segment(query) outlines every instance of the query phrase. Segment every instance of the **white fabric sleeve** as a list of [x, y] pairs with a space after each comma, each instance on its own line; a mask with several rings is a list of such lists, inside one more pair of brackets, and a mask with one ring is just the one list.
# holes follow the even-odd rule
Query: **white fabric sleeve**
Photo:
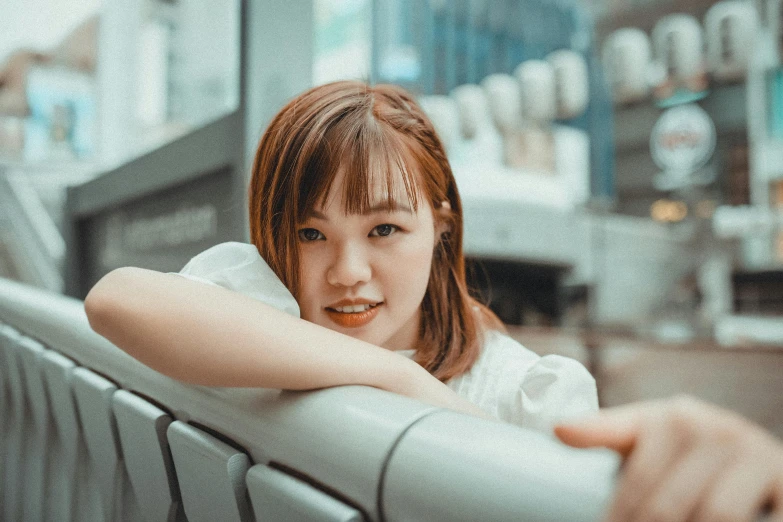
[[236, 242], [226, 242], [212, 247], [192, 258], [177, 275], [199, 282], [219, 286], [245, 295], [263, 302], [296, 317], [301, 317], [298, 304], [292, 295], [260, 255], [254, 245]]
[[582, 364], [575, 360], [557, 355], [548, 355], [541, 358], [523, 375], [515, 393], [507, 396], [499, 405], [499, 412], [508, 422], [546, 432], [551, 432], [553, 427], [560, 422], [598, 411], [597, 390], [595, 380]]
[[595, 381], [588, 371], [576, 360], [556, 355], [539, 356], [510, 337], [497, 331], [489, 331], [486, 336], [480, 357], [468, 372], [451, 380], [447, 384], [460, 395], [500, 420], [520, 426], [550, 433], [555, 424], [566, 419], [594, 412], [598, 409], [597, 393]]

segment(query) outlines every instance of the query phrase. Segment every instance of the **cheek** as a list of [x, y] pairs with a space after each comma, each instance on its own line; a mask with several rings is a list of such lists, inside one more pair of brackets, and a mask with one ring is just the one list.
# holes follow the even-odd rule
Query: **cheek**
[[298, 291], [298, 301], [303, 319], [311, 321], [318, 306], [317, 299], [320, 294], [320, 282], [322, 277], [319, 271], [321, 266], [316, 256], [309, 252], [302, 252], [299, 259], [300, 269], [299, 286]]
[[409, 248], [399, 252], [389, 258], [388, 274], [393, 274], [394, 281], [389, 281], [390, 285], [395, 288], [399, 297], [409, 301], [416, 300], [418, 305], [424, 295], [429, 281], [433, 251], [432, 245], [427, 241], [422, 241], [415, 245], [415, 248]]

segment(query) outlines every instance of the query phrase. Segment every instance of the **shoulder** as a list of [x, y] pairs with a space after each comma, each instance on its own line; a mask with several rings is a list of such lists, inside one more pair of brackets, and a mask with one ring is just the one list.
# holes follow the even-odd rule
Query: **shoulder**
[[575, 360], [557, 355], [539, 356], [506, 334], [496, 331], [490, 331], [485, 334], [484, 344], [481, 355], [469, 372], [452, 380], [449, 385], [459, 393], [459, 388], [463, 388], [463, 392], [473, 396], [474, 402], [484, 402], [479, 405], [502, 420], [522, 426], [548, 431], [555, 424], [562, 419], [595, 411], [598, 407], [595, 380], [581, 363]]
[[496, 330], [488, 330], [484, 335], [481, 358], [510, 360], [525, 363], [535, 362], [540, 359], [539, 355], [525, 347], [519, 342], [503, 332]]
[[537, 354], [506, 334], [496, 330], [490, 330], [484, 333], [483, 343], [479, 357], [471, 370], [485, 373], [522, 374], [543, 359]]
[[214, 246], [193, 257], [178, 274], [189, 279], [218, 286], [241, 293], [299, 317], [299, 307], [290, 292], [260, 255], [256, 247], [252, 244], [235, 242], [226, 242]]
[[246, 243], [234, 242], [225, 242], [213, 246], [193, 257], [183, 268], [179, 274], [185, 274], [193, 272], [197, 272], [202, 275], [206, 273], [217, 271], [224, 271], [227, 269], [235, 269], [243, 266], [252, 265], [262, 259], [254, 245]]

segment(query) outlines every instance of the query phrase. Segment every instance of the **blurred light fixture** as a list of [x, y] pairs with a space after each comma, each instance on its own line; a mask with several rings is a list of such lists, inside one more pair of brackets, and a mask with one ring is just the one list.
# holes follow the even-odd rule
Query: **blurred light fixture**
[[557, 107], [555, 91], [555, 75], [553, 67], [549, 62], [542, 60], [528, 60], [520, 64], [515, 70], [514, 73], [519, 82], [522, 96], [522, 118], [538, 122], [548, 122], [554, 120], [557, 115]]
[[491, 123], [490, 111], [486, 95], [484, 91], [480, 86], [473, 84], [463, 84], [453, 89], [450, 95], [455, 101], [458, 109], [462, 137], [469, 140], [474, 138], [480, 130], [487, 122]]
[[584, 113], [587, 107], [589, 99], [589, 92], [588, 69], [586, 61], [582, 55], [574, 51], [568, 50], [559, 50], [549, 54], [545, 59], [551, 64], [554, 74], [555, 97], [556, 105], [556, 115], [558, 119], [569, 119], [577, 117]]
[[486, 94], [493, 120], [499, 131], [504, 135], [514, 132], [522, 125], [522, 111], [523, 95], [520, 89], [520, 85], [514, 77], [507, 74], [497, 73], [486, 77], [480, 82]]
[[707, 48], [707, 58], [710, 72], [717, 80], [738, 80], [744, 77], [751, 54], [755, 37], [755, 32], [758, 24], [756, 11], [753, 5], [735, 0], [717, 2], [706, 13], [704, 23], [706, 32]]
[[675, 222], [679, 222], [686, 218], [688, 214], [687, 204], [685, 202], [677, 200], [659, 199], [652, 204], [650, 208], [650, 214], [652, 219], [656, 221], [673, 223]]
[[459, 111], [455, 100], [448, 96], [442, 95], [427, 95], [419, 98], [418, 103], [430, 119], [447, 152], [451, 150], [461, 139], [460, 122]]
[[651, 47], [649, 38], [645, 32], [637, 28], [622, 28], [611, 33], [604, 43], [602, 50], [602, 59], [607, 78], [611, 86], [614, 99], [616, 103], [629, 103], [644, 100], [649, 94], [648, 69], [651, 59]]
[[694, 16], [683, 14], [673, 14], [660, 19], [656, 24], [652, 33], [652, 39], [656, 59], [665, 65], [669, 78], [681, 83], [693, 91], [701, 90], [707, 86], [702, 85], [704, 70], [703, 29], [698, 20]]

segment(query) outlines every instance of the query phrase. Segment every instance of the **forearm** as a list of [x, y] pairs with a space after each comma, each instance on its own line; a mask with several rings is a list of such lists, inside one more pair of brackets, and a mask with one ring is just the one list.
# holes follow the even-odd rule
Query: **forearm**
[[97, 284], [84, 303], [93, 329], [151, 368], [179, 380], [203, 385], [297, 389], [309, 389], [348, 384], [362, 384], [388, 389], [405, 380], [410, 370], [409, 361], [380, 348], [296, 318], [258, 301], [234, 292], [186, 280], [177, 276], [138, 269], [122, 269], [108, 275]]
[[387, 350], [300, 319], [246, 296], [217, 287], [194, 282], [178, 276], [127, 267], [110, 273], [93, 288], [85, 301], [88, 318], [94, 330], [146, 365], [172, 378], [195, 384], [226, 387], [259, 387], [298, 390], [315, 389], [343, 385], [367, 385], [404, 395], [435, 405], [486, 417], [476, 406], [463, 399], [413, 361]]
[[146, 365], [174, 379], [200, 385], [230, 387], [257, 387], [304, 390], [344, 385], [367, 385], [404, 395], [432, 404], [482, 416], [475, 406], [461, 398], [413, 361], [387, 350], [297, 318], [251, 298], [217, 287], [194, 282], [179, 276], [126, 267], [108, 274], [91, 291], [84, 302], [87, 316], [94, 330]]

